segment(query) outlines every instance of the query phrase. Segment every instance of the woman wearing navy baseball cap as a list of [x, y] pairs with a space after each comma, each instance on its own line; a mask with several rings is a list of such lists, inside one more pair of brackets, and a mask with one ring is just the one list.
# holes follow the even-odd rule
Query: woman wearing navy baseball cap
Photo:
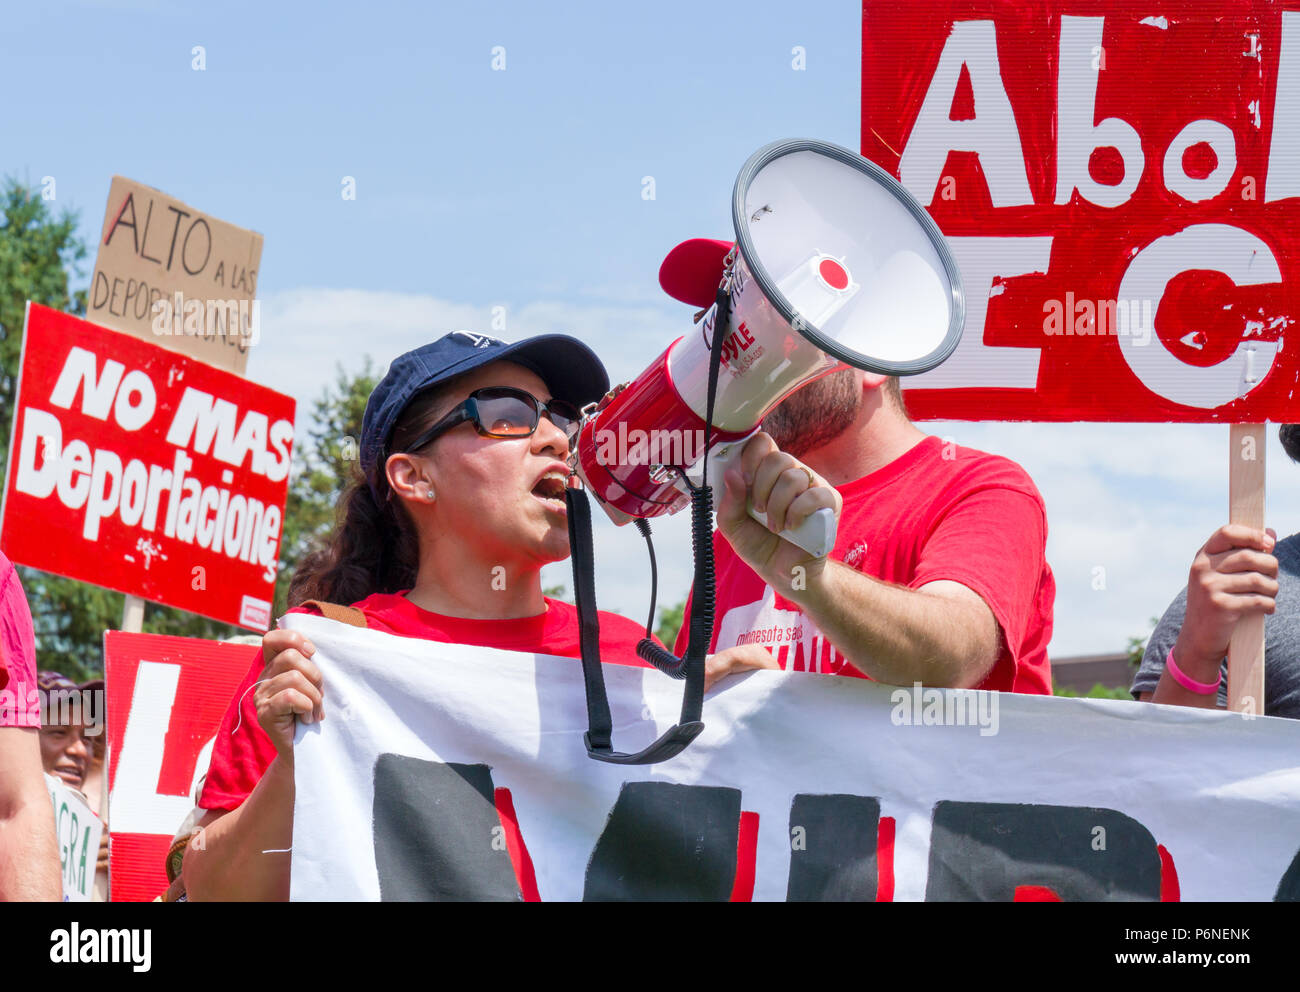
[[[545, 335], [512, 344], [459, 330], [396, 359], [368, 400], [363, 422], [359, 474], [344, 495], [339, 523], [326, 547], [308, 558], [293, 577], [289, 602], [306, 611], [402, 636], [580, 658], [579, 626], [575, 607], [542, 595], [541, 567], [570, 555], [564, 493], [569, 475], [567, 461], [583, 405], [599, 400], [610, 387], [604, 367], [587, 345], [564, 335]], [[274, 900], [288, 898], [294, 796], [293, 743], [296, 721], [312, 722], [326, 717], [319, 670], [310, 658], [315, 649], [301, 632], [275, 629], [268, 635], [223, 721], [202, 795], [204, 845], [186, 851], [183, 873], [189, 898]], [[624, 617], [601, 613], [602, 657], [639, 666], [634, 647], [645, 631]]]

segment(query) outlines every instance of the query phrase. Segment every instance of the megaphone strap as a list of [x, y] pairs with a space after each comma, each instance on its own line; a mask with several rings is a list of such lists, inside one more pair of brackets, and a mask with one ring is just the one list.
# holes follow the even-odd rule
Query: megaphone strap
[[587, 749], [610, 750], [612, 746], [612, 723], [599, 654], [599, 619], [595, 596], [590, 504], [584, 492], [569, 487], [565, 493], [575, 587], [575, 597], [580, 629], [580, 649], [585, 685], [589, 727]]
[[[585, 683], [589, 728], [584, 738], [589, 758], [622, 765], [658, 763], [679, 754], [703, 731], [702, 712], [706, 655], [712, 640], [714, 621], [715, 581], [712, 548], [713, 510], [712, 490], [707, 481], [707, 460], [699, 487], [686, 480], [692, 498], [692, 535], [695, 564], [692, 610], [687, 651], [680, 659], [647, 637], [638, 644], [637, 655], [671, 676], [685, 679], [681, 720], [646, 749], [633, 754], [612, 751], [612, 722], [599, 654], [599, 620], [594, 587], [594, 561], [590, 506], [585, 492], [571, 487], [565, 490], [576, 603], [580, 627], [580, 649]], [[730, 316], [729, 268], [716, 294], [715, 330], [710, 351], [704, 452], [709, 450], [722, 346]], [[653, 573], [657, 572], [648, 524], [638, 520], [638, 528], [646, 539]], [[651, 619], [652, 623], [656, 590], [652, 588]], [[657, 573], [651, 583], [657, 587]]]

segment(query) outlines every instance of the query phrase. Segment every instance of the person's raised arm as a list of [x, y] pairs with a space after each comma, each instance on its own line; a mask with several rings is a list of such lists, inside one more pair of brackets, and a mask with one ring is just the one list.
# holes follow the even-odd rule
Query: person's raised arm
[[23, 901], [61, 901], [62, 891], [53, 810], [43, 777], [37, 729], [24, 727], [0, 727], [0, 902]]
[[[1143, 691], [1139, 697], [1143, 701], [1204, 708], [1217, 708], [1221, 668], [1233, 632], [1242, 617], [1276, 612], [1278, 561], [1272, 554], [1276, 541], [1274, 533], [1231, 524], [1219, 528], [1196, 554], [1189, 573], [1185, 614], [1172, 651], [1175, 665], [1184, 678], [1180, 681], [1166, 663], [1154, 691]], [[1206, 690], [1199, 692], [1188, 686], [1199, 682]]]
[[300, 631], [272, 630], [263, 639], [263, 655], [269, 660], [253, 692], [258, 722], [275, 746], [276, 756], [245, 801], [233, 811], [209, 810], [199, 822], [200, 834], [187, 847], [182, 870], [188, 898], [193, 901], [286, 901], [289, 893], [294, 797], [293, 741], [298, 717], [309, 723], [324, 718], [320, 671], [310, 658], [315, 649]]

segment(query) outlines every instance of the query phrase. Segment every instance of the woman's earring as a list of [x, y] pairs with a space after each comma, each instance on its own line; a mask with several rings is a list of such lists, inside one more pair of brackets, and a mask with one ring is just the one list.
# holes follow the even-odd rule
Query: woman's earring
[[426, 489], [425, 496], [428, 501], [432, 501], [436, 498], [435, 493], [431, 487]]

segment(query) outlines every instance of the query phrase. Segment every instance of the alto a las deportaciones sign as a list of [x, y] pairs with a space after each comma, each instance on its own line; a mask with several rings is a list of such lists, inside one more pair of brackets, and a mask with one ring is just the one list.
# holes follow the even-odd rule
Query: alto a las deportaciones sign
[[890, 0], [864, 0], [861, 152], [901, 179], [947, 234], [963, 274], [968, 306], [963, 342], [945, 366], [906, 382], [909, 410], [920, 419], [1257, 423], [1299, 419], [1300, 340], [1295, 327], [1300, 301], [1300, 3], [1265, 0], [1167, 3], [1139, 8], [1126, 3], [1049, 0], [936, 0], [923, 8]]
[[292, 448], [295, 405], [291, 398], [153, 344], [29, 303], [0, 531], [0, 546], [13, 561], [255, 630], [268, 629]]
[[[118, 176], [113, 176], [88, 299], [88, 317], [95, 323], [139, 337], [243, 376], [249, 348], [256, 343], [261, 328], [255, 298], [263, 235], [231, 225], [146, 185]], [[175, 332], [159, 336], [160, 326]]]

